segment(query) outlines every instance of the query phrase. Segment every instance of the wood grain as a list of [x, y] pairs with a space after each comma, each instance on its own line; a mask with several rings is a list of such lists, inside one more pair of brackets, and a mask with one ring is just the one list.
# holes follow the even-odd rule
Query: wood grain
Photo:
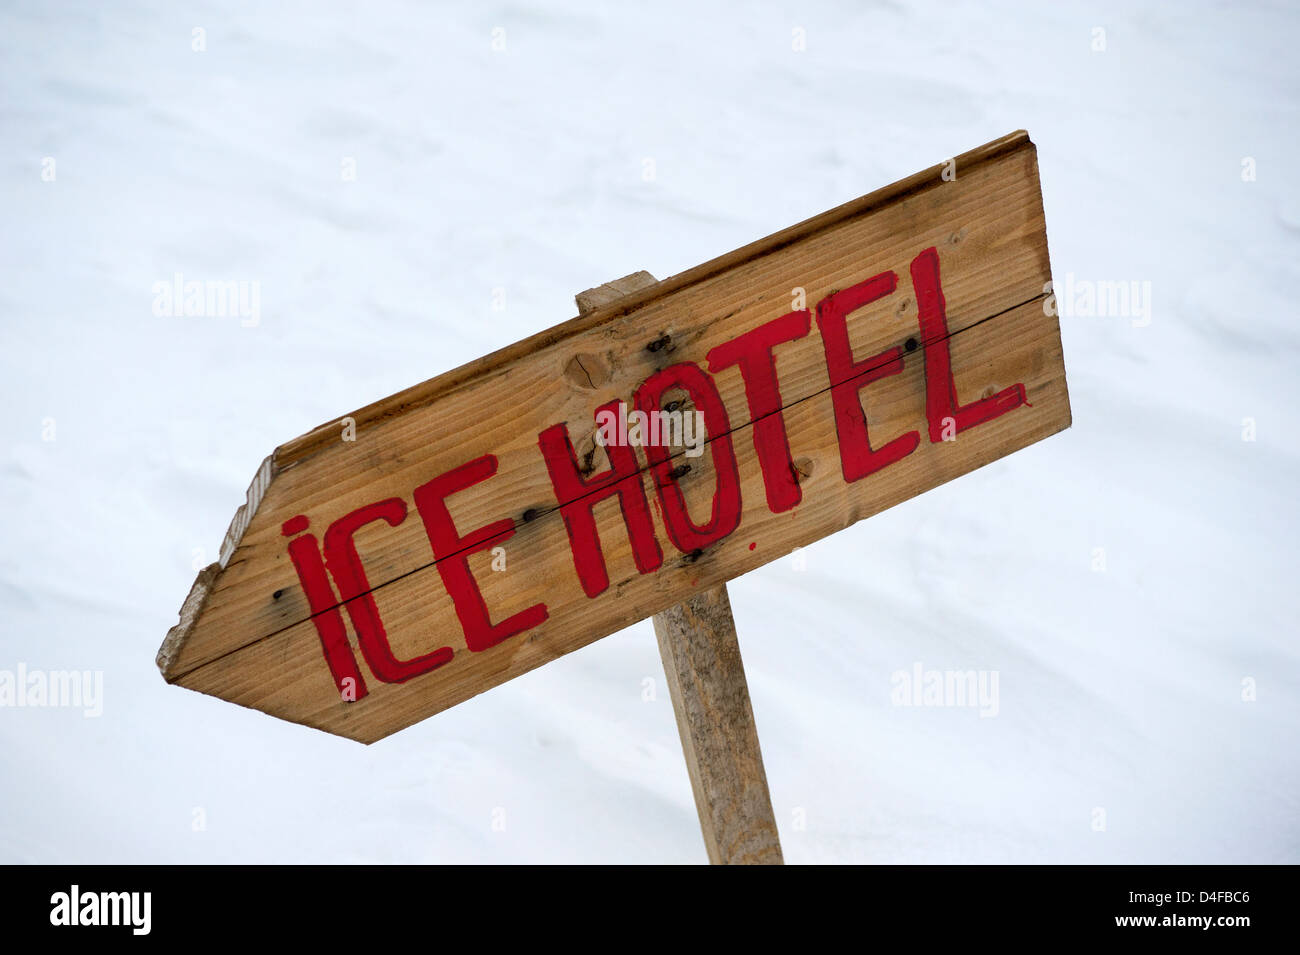
[[[941, 166], [882, 191], [888, 203], [871, 195], [717, 260], [611, 304], [472, 365], [450, 373], [349, 415], [356, 423], [356, 441], [344, 442], [342, 418], [278, 449], [266, 467], [271, 477], [234, 525], [198, 615], [174, 628], [158, 660], [168, 680], [308, 618], [308, 605], [285, 553], [280, 522], [301, 512], [322, 528], [363, 503], [403, 496], [434, 475], [490, 452], [501, 462], [497, 478], [452, 500], [458, 526], [475, 527], [507, 515], [544, 512], [557, 506], [536, 447], [536, 434], [563, 420], [583, 454], [594, 451], [594, 407], [629, 395], [649, 374], [676, 361], [704, 362], [708, 349], [789, 310], [797, 287], [810, 306], [826, 294], [890, 268], [906, 279], [908, 262], [927, 245], [941, 249], [952, 332], [1040, 296], [1050, 273], [1033, 145], [1021, 133], [957, 159], [958, 179], [944, 182]], [[433, 556], [418, 521], [408, 521], [383, 535], [382, 545], [362, 552], [370, 582], [378, 587], [430, 564]], [[778, 349], [782, 392], [787, 403], [824, 390], [830, 384], [816, 333]], [[872, 355], [915, 334], [916, 302], [899, 294], [856, 326], [855, 351]], [[740, 375], [733, 368], [717, 378], [733, 427], [749, 421]], [[670, 347], [651, 352], [646, 345], [670, 335]]]
[[[1068, 426], [1069, 409], [1056, 320], [1043, 314], [1041, 300], [1050, 272], [1034, 148], [1022, 132], [957, 158], [957, 180], [943, 181], [940, 166], [654, 286], [598, 305], [595, 311], [351, 415], [358, 425], [356, 442], [343, 442], [338, 421], [276, 450], [232, 528], [230, 552], [202, 574], [158, 657], [167, 680], [352, 738], [370, 742], [927, 489]], [[799, 508], [779, 515], [767, 511], [741, 378], [734, 368], [714, 376], [728, 411], [745, 506], [740, 529], [704, 554], [678, 554], [665, 542], [665, 564], [656, 574], [637, 574], [615, 501], [595, 506], [612, 587], [596, 601], [582, 593], [536, 439], [541, 429], [565, 421], [580, 452], [595, 453], [593, 409], [614, 398], [628, 399], [644, 377], [678, 360], [704, 364], [708, 349], [791, 309], [794, 289], [803, 288], [808, 308], [828, 293], [892, 268], [901, 278], [895, 295], [854, 315], [850, 327], [855, 355], [868, 356], [917, 336], [916, 307], [906, 268], [918, 251], [931, 245], [940, 251], [957, 387], [965, 400], [1023, 381], [1032, 403], [943, 444], [923, 443], [913, 455], [868, 480], [845, 485], [840, 469], [825, 360], [817, 332], [776, 349], [788, 433], [806, 496]], [[456, 527], [468, 530], [511, 515], [518, 521], [504, 572], [492, 571], [486, 552], [469, 559], [495, 620], [544, 599], [551, 616], [544, 624], [485, 652], [468, 654], [419, 520], [361, 530], [356, 541], [396, 654], [407, 657], [446, 644], [458, 651], [451, 664], [402, 685], [371, 683], [371, 695], [355, 705], [339, 701], [278, 526], [289, 517], [306, 514], [317, 531], [359, 506], [388, 497], [404, 497], [433, 476], [489, 452], [501, 462], [496, 477], [449, 500]], [[889, 435], [924, 426], [924, 383], [919, 356], [908, 356], [903, 373], [872, 384], [862, 394], [872, 434]], [[711, 454], [704, 454], [681, 483], [695, 515], [712, 494]], [[646, 349], [667, 335], [672, 349]]]

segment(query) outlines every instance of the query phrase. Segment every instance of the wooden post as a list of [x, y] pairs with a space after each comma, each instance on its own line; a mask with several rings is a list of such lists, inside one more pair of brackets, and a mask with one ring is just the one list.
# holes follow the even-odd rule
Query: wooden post
[[[725, 584], [720, 584], [652, 617], [709, 859], [712, 864], [784, 864], [734, 623]], [[576, 295], [582, 315], [657, 282], [644, 270]]]

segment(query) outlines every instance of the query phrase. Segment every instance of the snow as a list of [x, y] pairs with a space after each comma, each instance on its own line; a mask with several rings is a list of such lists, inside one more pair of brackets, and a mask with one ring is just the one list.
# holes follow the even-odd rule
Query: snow
[[[0, 862], [704, 862], [703, 842], [648, 620], [368, 748], [163, 684], [152, 660], [199, 566], [210, 561], [257, 465], [274, 446], [320, 423], [574, 315], [573, 293], [640, 269], [665, 277], [1022, 126], [1037, 143], [1055, 280], [1151, 282], [1151, 318], [1062, 316], [1074, 428], [804, 550], [805, 571], [784, 559], [729, 584], [783, 848], [788, 862], [1299, 862], [1300, 702], [1296, 560], [1300, 206], [1296, 185], [1299, 13], [1285, 4], [785, 3], [745, 10], [697, 2], [595, 9], [575, 3], [440, 6], [400, 3], [9, 3], [0, 12], [0, 180], [7, 226], [0, 241], [0, 449], [0, 667], [103, 671], [104, 715], [54, 708], [0, 708]], [[892, 705], [891, 675], [914, 667], [999, 672], [999, 712]], [[260, 320], [154, 315], [154, 284], [185, 278], [258, 282]]]

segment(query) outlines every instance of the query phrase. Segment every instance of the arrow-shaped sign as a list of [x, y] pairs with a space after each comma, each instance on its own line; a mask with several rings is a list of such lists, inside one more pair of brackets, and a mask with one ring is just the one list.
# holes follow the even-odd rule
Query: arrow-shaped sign
[[373, 741], [1069, 426], [1070, 414], [1057, 320], [1047, 306], [1050, 272], [1035, 148], [1021, 131], [616, 301], [313, 430], [279, 448], [261, 465], [224, 541], [220, 561], [201, 572], [157, 658], [167, 681], [357, 740]]

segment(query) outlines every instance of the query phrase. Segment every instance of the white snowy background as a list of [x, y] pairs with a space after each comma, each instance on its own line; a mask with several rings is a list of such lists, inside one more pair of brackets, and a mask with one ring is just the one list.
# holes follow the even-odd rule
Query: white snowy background
[[[102, 670], [103, 716], [62, 709], [0, 708], [0, 860], [12, 862], [461, 861], [704, 862], [704, 851], [668, 694], [648, 620], [368, 748], [163, 683], [153, 657], [200, 565], [210, 561], [257, 465], [273, 447], [315, 425], [573, 316], [573, 293], [641, 268], [663, 278], [1020, 127], [1037, 143], [1055, 279], [1151, 282], [1151, 318], [1062, 316], [1074, 428], [806, 549], [806, 571], [783, 559], [729, 585], [780, 833], [788, 862], [1300, 862], [1300, 599], [1297, 586], [1300, 212], [1297, 190], [1300, 16], [1291, 4], [1020, 3], [543, 4], [34, 2], [0, 10], [0, 515], [0, 668]], [[924, 667], [999, 671], [999, 713], [891, 705], [891, 673]], [[260, 282], [261, 321], [155, 316], [152, 285], [184, 277]]]

